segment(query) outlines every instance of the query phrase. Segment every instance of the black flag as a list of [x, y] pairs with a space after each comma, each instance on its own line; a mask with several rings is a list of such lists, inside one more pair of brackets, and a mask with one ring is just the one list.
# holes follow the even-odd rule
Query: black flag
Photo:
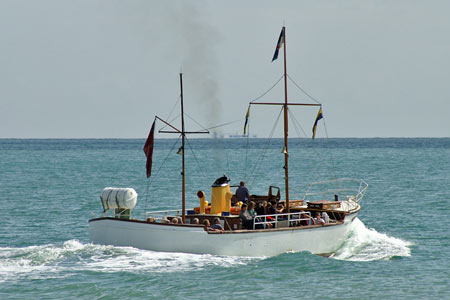
[[147, 177], [148, 179], [151, 175], [152, 161], [152, 156], [154, 144], [154, 134], [155, 120], [152, 125], [151, 129], [145, 144], [143, 150], [147, 158], [146, 165], [146, 171]]

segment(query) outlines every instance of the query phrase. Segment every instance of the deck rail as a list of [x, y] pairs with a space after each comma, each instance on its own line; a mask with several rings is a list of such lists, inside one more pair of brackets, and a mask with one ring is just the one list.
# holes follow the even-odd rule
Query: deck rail
[[305, 202], [317, 200], [337, 200], [346, 201], [356, 204], [361, 201], [369, 185], [362, 179], [346, 178], [339, 179], [327, 181], [315, 182], [308, 185], [303, 197]]
[[172, 216], [180, 216], [181, 214], [181, 210], [179, 209], [174, 209], [172, 210], [168, 210], [152, 211], [146, 212], [144, 213], [145, 219], [152, 217], [159, 221], [163, 219], [165, 217], [169, 216], [169, 214]]
[[290, 225], [292, 225], [302, 221], [308, 221], [308, 225], [311, 218], [311, 213], [308, 211], [301, 211], [303, 212], [288, 213], [284, 213], [268, 215], [260, 215], [256, 216], [253, 220], [253, 229], [256, 229], [257, 225], [262, 225], [261, 228], [266, 228], [268, 224], [273, 224], [273, 228], [278, 228], [279, 224], [289, 224], [285, 227], [294, 227]]

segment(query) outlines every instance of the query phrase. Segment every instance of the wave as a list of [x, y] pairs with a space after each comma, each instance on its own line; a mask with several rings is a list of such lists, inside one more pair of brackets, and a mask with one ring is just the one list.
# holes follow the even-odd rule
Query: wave
[[22, 278], [33, 279], [70, 276], [71, 271], [89, 271], [109, 273], [116, 272], [129, 272], [133, 273], [150, 272], [174, 272], [199, 270], [215, 266], [224, 267], [232, 267], [238, 265], [244, 265], [255, 258], [238, 258], [234, 257], [177, 253], [156, 252], [128, 247], [105, 246], [90, 244], [84, 244], [76, 240], [69, 240], [60, 245], [55, 244], [18, 248], [0, 247], [0, 282]]
[[353, 222], [349, 235], [345, 242], [331, 258], [340, 260], [357, 261], [363, 261], [386, 260], [397, 257], [406, 257], [411, 255], [411, 251], [410, 247], [412, 243], [378, 232], [374, 229], [368, 229], [357, 217]]

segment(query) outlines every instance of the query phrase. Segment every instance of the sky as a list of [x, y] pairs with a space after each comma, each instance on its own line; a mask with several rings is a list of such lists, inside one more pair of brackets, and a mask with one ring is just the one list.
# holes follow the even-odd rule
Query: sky
[[[187, 129], [193, 131], [231, 122], [235, 123], [215, 129], [219, 135], [241, 134], [248, 103], [269, 90], [283, 76], [283, 55], [271, 62], [282, 25], [286, 26], [287, 72], [294, 82], [323, 105], [324, 120], [319, 122], [317, 137], [450, 137], [450, 30], [450, 1], [301, 1], [238, 1], [68, 0], [0, 0], [0, 138], [145, 138], [156, 115], [179, 126], [179, 107], [177, 103], [180, 93], [179, 73], [183, 72], [183, 87]], [[275, 136], [281, 136], [282, 122], [276, 122], [280, 107], [251, 106], [250, 134], [265, 137], [273, 131]], [[290, 108], [296, 121], [290, 123], [289, 137], [305, 136], [309, 138], [318, 107]], [[275, 102], [284, 101], [283, 81], [258, 101]], [[288, 102], [314, 102], [288, 81]]]

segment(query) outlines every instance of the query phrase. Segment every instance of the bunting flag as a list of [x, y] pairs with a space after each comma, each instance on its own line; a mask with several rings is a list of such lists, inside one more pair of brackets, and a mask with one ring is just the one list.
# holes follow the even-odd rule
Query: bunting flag
[[318, 121], [323, 118], [322, 110], [321, 106], [319, 110], [319, 111], [315, 120], [312, 130], [313, 133], [312, 138], [313, 139], [315, 138], [317, 126]]
[[151, 175], [152, 161], [152, 156], [154, 145], [154, 129], [156, 120], [154, 120], [149, 134], [145, 144], [143, 150], [147, 158], [146, 165], [146, 171], [147, 177], [148, 179]]
[[245, 121], [243, 134], [246, 135], [246, 129], [248, 122], [250, 111], [250, 106], [249, 104], [248, 110], [245, 117]]
[[284, 44], [285, 34], [285, 27], [283, 27], [279, 37], [275, 52], [273, 57], [272, 62], [278, 58], [279, 50], [282, 46]]

